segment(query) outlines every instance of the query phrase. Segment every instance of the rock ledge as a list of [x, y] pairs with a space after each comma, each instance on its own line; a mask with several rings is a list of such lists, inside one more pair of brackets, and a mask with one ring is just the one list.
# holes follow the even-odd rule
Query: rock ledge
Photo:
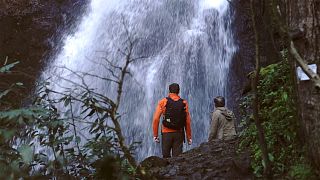
[[163, 159], [159, 157], [153, 156], [149, 157], [141, 162], [140, 166], [144, 168], [153, 178], [158, 179], [253, 179], [252, 173], [250, 169], [250, 156], [248, 152], [237, 153], [238, 139], [224, 140], [226, 141], [219, 140], [203, 143], [198, 147], [184, 153], [177, 157], [172, 158], [168, 159]]

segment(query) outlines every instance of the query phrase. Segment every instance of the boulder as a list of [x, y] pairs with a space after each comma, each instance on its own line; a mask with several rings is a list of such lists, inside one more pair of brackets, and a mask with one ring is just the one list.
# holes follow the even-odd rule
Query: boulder
[[153, 156], [147, 158], [141, 162], [140, 167], [144, 169], [148, 173], [149, 177], [156, 179], [253, 179], [253, 177], [250, 166], [250, 154], [246, 152], [237, 152], [238, 142], [238, 138], [227, 140], [218, 140], [203, 143], [199, 146], [176, 157], [165, 159]]

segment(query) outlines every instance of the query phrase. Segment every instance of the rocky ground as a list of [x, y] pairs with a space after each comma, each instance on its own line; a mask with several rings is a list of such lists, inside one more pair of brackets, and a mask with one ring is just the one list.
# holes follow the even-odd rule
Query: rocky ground
[[238, 141], [236, 138], [231, 140], [223, 141], [218, 140], [206, 143], [203, 143], [198, 147], [186, 152], [181, 155], [177, 157], [168, 159], [164, 159], [154, 156], [148, 158], [141, 162], [141, 166], [149, 173], [152, 178], [157, 179], [182, 179], [180, 180], [189, 179], [195, 180], [202, 179], [253, 179], [253, 177], [250, 168], [250, 158], [249, 154], [244, 152], [240, 153], [237, 153]]

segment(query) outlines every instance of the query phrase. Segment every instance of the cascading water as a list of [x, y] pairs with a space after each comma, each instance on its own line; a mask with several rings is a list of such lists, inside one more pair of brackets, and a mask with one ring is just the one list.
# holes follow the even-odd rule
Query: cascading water
[[[158, 100], [168, 95], [168, 85], [174, 82], [179, 83], [181, 88], [181, 97], [188, 100], [192, 119], [193, 147], [207, 140], [213, 96], [226, 95], [226, 89], [228, 70], [235, 48], [230, 28], [231, 20], [228, 10], [227, 0], [126, 0], [122, 1], [110, 0], [92, 0], [90, 12], [84, 17], [75, 34], [65, 37], [63, 49], [52, 60], [50, 65], [43, 73], [43, 78], [51, 78], [51, 87], [56, 91], [61, 91], [65, 88], [72, 88], [69, 80], [77, 82], [81, 81], [67, 71], [59, 68], [63, 66], [75, 71], [87, 72], [101, 76], [111, 76], [102, 65], [106, 53], [110, 59], [120, 59], [118, 49], [124, 49], [123, 36], [128, 30], [134, 39], [140, 39], [134, 50], [134, 56], [148, 56], [149, 58], [129, 66], [132, 76], [126, 79], [120, 108], [122, 112], [121, 126], [128, 144], [134, 141], [142, 141], [141, 147], [137, 150], [136, 157], [139, 161], [148, 156], [161, 154], [160, 145], [153, 142], [152, 136], [152, 117]], [[116, 93], [113, 86], [103, 81], [86, 76], [85, 81], [90, 87], [114, 99]], [[78, 128], [81, 131], [80, 124]]]

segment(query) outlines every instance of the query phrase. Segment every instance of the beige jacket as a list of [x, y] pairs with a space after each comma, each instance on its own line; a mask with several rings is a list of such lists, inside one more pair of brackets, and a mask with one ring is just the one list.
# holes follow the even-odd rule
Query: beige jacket
[[209, 141], [213, 140], [214, 139], [227, 139], [235, 135], [236, 135], [235, 127], [234, 122], [235, 124], [235, 117], [232, 111], [229, 110], [224, 107], [217, 107], [213, 113], [212, 112], [212, 116], [210, 128]]

